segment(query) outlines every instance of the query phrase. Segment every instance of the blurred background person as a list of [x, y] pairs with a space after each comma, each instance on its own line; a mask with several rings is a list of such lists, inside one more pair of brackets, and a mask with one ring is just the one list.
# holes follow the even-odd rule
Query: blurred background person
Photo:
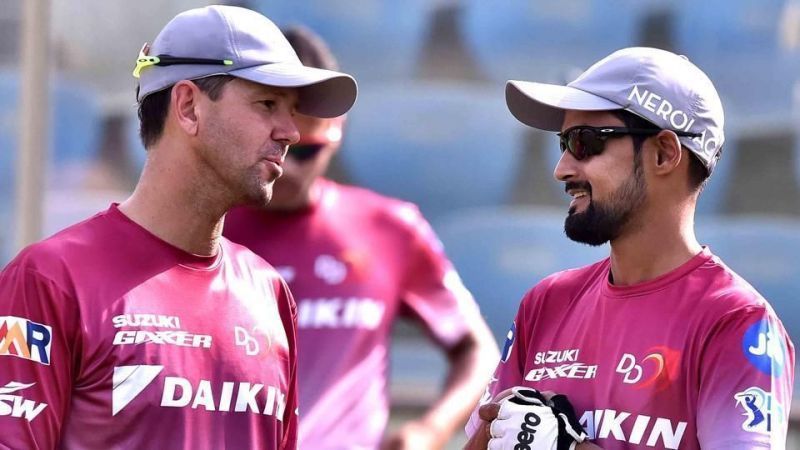
[[[299, 115], [295, 117], [302, 140], [291, 147], [283, 166], [284, 173], [268, 208], [237, 209], [227, 216], [224, 234], [233, 241], [245, 245], [277, 267], [288, 282], [298, 305], [298, 344], [300, 396], [300, 447], [318, 449], [439, 449], [464, 422], [500, 354], [472, 298], [444, 254], [440, 241], [414, 205], [360, 188], [344, 185], [323, 178], [331, 159], [340, 147], [345, 118], [325, 119]], [[388, 383], [391, 330], [399, 317], [408, 317], [418, 322], [446, 356], [450, 366], [442, 394], [424, 414], [382, 439], [389, 417]], [[295, 27], [283, 31], [305, 65], [332, 70], [339, 66], [323, 41], [306, 28]]]

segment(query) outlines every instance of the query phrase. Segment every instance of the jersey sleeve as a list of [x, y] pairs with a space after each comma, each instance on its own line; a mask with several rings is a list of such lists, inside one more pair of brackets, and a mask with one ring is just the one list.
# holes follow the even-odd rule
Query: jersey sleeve
[[723, 316], [712, 330], [703, 348], [699, 363], [700, 388], [698, 401], [697, 421], [698, 439], [703, 449], [785, 448], [794, 376], [794, 348], [782, 325], [768, 305], [760, 305], [738, 309]]
[[401, 294], [403, 303], [401, 313], [419, 320], [431, 336], [438, 342], [448, 348], [458, 343], [467, 334], [472, 320], [482, 320], [476, 303], [445, 254], [442, 244], [430, 226], [415, 207], [408, 206], [405, 215], [413, 234], [408, 269], [405, 277]]
[[298, 394], [298, 378], [297, 369], [298, 365], [297, 348], [297, 306], [289, 288], [283, 279], [278, 276], [277, 288], [279, 307], [284, 329], [288, 340], [290, 361], [289, 366], [289, 384], [287, 396], [287, 402], [283, 417], [284, 431], [283, 441], [280, 447], [283, 450], [296, 450], [298, 443], [298, 409], [299, 405]]
[[79, 317], [75, 301], [53, 282], [32, 269], [13, 261], [0, 275], [0, 431], [0, 448], [54, 448], [60, 443], [60, 434], [69, 404], [74, 375], [80, 364], [73, 359], [80, 351], [80, 341], [77, 337]]
[[527, 353], [527, 341], [525, 323], [527, 323], [526, 302], [531, 294], [529, 293], [522, 302], [515, 318], [510, 327], [501, 351], [501, 358], [485, 391], [477, 406], [473, 411], [465, 427], [468, 438], [471, 438], [479, 426], [481, 421], [478, 415], [478, 409], [503, 391], [509, 388], [522, 385], [524, 374], [525, 361]]

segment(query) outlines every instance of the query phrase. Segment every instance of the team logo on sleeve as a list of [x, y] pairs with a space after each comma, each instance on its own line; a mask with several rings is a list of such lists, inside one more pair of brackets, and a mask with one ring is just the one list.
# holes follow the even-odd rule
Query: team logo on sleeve
[[45, 403], [37, 403], [32, 400], [26, 399], [17, 393], [35, 385], [36, 383], [29, 384], [12, 381], [1, 387], [0, 388], [0, 416], [10, 416], [16, 418], [23, 418], [29, 422], [35, 419], [48, 405]]
[[757, 387], [751, 387], [743, 391], [735, 394], [734, 398], [736, 402], [736, 406], [744, 410], [743, 414], [746, 418], [742, 425], [742, 429], [748, 432], [752, 432], [769, 434], [772, 430], [776, 420], [780, 421], [782, 417], [782, 407], [771, 393], [767, 392]]
[[781, 334], [773, 323], [766, 319], [754, 323], [748, 328], [743, 337], [742, 344], [742, 349], [749, 362], [763, 373], [774, 376], [780, 376], [783, 372], [785, 361], [785, 348], [783, 339]]
[[50, 358], [52, 327], [34, 322], [27, 319], [13, 316], [0, 316], [0, 356], [10, 355], [33, 361], [41, 364], [50, 365]]
[[516, 329], [515, 322], [512, 322], [511, 327], [508, 332], [506, 338], [503, 348], [502, 353], [501, 361], [504, 363], [509, 359], [513, 346], [515, 338], [516, 333]]

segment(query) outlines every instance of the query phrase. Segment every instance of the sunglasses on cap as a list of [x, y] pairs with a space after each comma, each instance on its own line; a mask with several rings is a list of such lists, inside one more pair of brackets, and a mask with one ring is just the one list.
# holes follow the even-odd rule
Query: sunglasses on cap
[[[662, 131], [662, 129], [630, 128], [622, 127], [596, 127], [580, 125], [573, 127], [556, 134], [559, 136], [561, 152], [568, 151], [577, 160], [582, 160], [592, 156], [600, 154], [604, 149], [606, 140], [612, 137], [616, 137], [628, 135], [642, 135], [646, 136], [655, 135]], [[696, 137], [701, 136], [701, 133], [671, 130], [679, 136]]]
[[306, 162], [316, 157], [329, 143], [325, 142], [323, 143], [300, 143], [289, 146], [287, 155], [295, 160], [299, 162]]
[[233, 61], [226, 59], [192, 58], [194, 57], [178, 57], [165, 54], [154, 56], [148, 56], [149, 45], [145, 43], [138, 55], [135, 67], [133, 71], [133, 76], [140, 79], [140, 74], [143, 69], [152, 66], [189, 65], [233, 65]]

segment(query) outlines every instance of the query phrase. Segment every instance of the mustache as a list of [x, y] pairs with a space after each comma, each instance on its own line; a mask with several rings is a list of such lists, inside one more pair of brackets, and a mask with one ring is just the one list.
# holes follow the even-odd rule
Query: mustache
[[585, 181], [569, 181], [565, 183], [565, 192], [574, 189], [584, 190], [590, 194], [592, 193], [591, 185]]

